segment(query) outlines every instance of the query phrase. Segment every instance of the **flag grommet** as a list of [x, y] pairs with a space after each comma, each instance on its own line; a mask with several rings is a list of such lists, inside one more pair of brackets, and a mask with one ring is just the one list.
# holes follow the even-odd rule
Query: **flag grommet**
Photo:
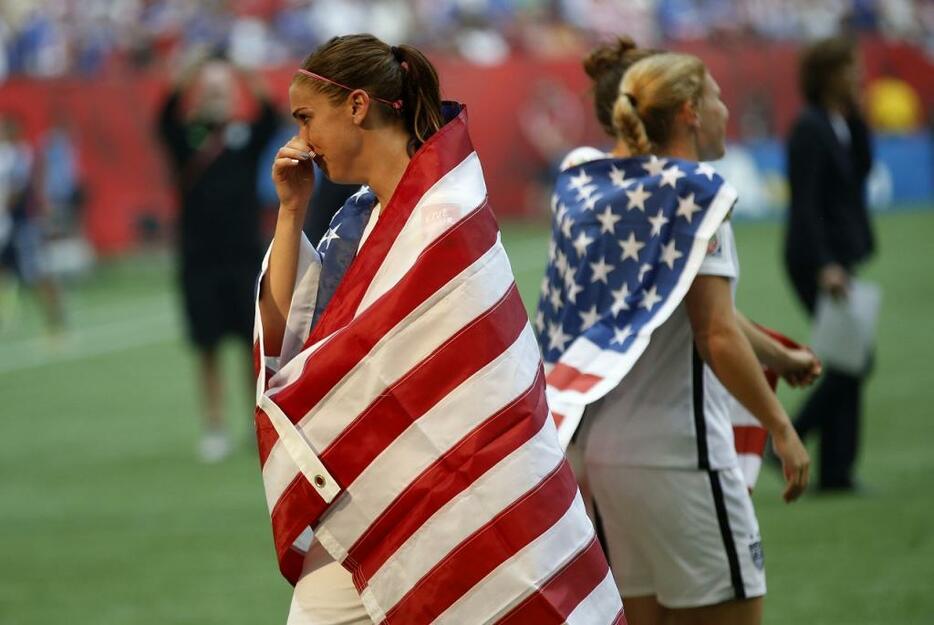
[[326, 484], [325, 478], [321, 474], [316, 474], [313, 479], [315, 485], [319, 488], [324, 488]]

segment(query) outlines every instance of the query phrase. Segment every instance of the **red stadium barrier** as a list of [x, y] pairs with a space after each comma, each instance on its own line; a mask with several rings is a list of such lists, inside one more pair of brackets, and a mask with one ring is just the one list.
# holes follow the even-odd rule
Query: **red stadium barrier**
[[[154, 128], [155, 114], [167, 86], [163, 76], [109, 76], [91, 81], [68, 79], [50, 81], [12, 80], [0, 86], [0, 111], [19, 116], [28, 136], [34, 138], [55, 118], [68, 118], [77, 142], [86, 195], [85, 228], [96, 249], [103, 254], [125, 251], [138, 241], [140, 220], [151, 217], [164, 224], [171, 224], [177, 203]], [[544, 211], [551, 176], [548, 169], [566, 148], [583, 143], [606, 144], [593, 118], [587, 80], [577, 59], [549, 60], [515, 57], [496, 67], [484, 67], [447, 59], [437, 59], [444, 96], [468, 103], [474, 141], [487, 174], [491, 202], [499, 215], [522, 216]], [[765, 118], [769, 131], [780, 134], [786, 130], [800, 106], [796, 85], [796, 49], [791, 44], [688, 44], [679, 48], [697, 54], [708, 63], [719, 82], [732, 113], [728, 133], [737, 137], [743, 113], [753, 106]], [[884, 72], [898, 75], [916, 88], [927, 111], [934, 107], [934, 68], [921, 51], [907, 45], [869, 40], [862, 47], [867, 78]], [[284, 68], [266, 73], [271, 91], [285, 108], [286, 87], [293, 70]]]

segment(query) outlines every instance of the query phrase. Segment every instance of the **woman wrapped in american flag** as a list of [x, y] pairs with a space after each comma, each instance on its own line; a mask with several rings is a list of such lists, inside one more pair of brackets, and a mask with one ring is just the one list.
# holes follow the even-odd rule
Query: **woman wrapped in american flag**
[[[289, 624], [427, 623], [625, 623], [618, 592], [562, 451], [546, 402], [540, 354], [514, 281], [486, 195], [482, 172], [468, 135], [464, 106], [441, 101], [437, 73], [417, 48], [389, 45], [367, 34], [333, 38], [309, 56], [293, 77], [288, 96], [299, 131], [276, 155], [272, 173], [280, 201], [275, 237], [265, 260], [257, 297], [256, 354], [258, 372], [256, 424], [263, 478], [280, 569], [294, 587]], [[300, 232], [313, 183], [312, 162], [333, 181], [365, 185], [339, 211], [316, 248]]]
[[737, 193], [704, 161], [722, 157], [727, 113], [716, 82], [697, 57], [635, 49], [631, 41], [621, 40], [616, 50], [604, 48], [584, 66], [596, 80], [597, 116], [618, 140], [610, 155], [591, 148], [576, 149], [566, 160], [556, 184], [552, 245], [535, 324], [546, 363], [549, 402], [559, 421], [562, 443], [571, 441], [586, 407], [588, 415], [575, 439], [611, 560], [631, 623], [638, 625], [666, 622], [759, 623], [765, 586], [758, 526], [734, 449], [730, 417], [734, 396], [772, 433], [786, 475], [786, 500], [797, 498], [807, 483], [809, 458], [782, 408], [766, 384], [754, 347], [773, 350], [774, 361], [791, 382], [808, 382], [819, 370], [819, 363], [805, 350], [787, 350], [774, 341], [756, 345], [760, 332], [747, 336], [748, 322], [734, 310], [733, 297], [739, 266], [728, 217]]

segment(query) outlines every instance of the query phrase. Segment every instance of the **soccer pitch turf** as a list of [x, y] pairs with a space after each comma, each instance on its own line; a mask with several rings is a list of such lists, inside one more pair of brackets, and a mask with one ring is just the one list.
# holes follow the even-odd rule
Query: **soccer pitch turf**
[[[151, 254], [103, 264], [92, 277], [68, 290], [71, 332], [58, 342], [43, 336], [33, 301], [22, 297], [12, 323], [0, 337], [0, 400], [3, 404], [0, 443], [0, 625], [264, 624], [285, 622], [291, 588], [278, 576], [250, 425], [245, 366], [236, 350], [226, 349], [229, 419], [241, 443], [237, 454], [219, 465], [200, 465], [193, 452], [199, 434], [193, 363], [180, 333], [170, 260]], [[934, 282], [925, 270], [934, 231], [934, 210], [878, 216], [879, 256], [863, 274], [885, 288], [876, 370], [866, 394], [860, 474], [868, 490], [859, 497], [809, 495], [792, 506], [781, 504], [779, 476], [766, 468], [754, 496], [764, 539], [769, 589], [766, 624], [934, 624], [934, 421], [931, 414], [934, 386], [930, 358], [934, 350]], [[806, 340], [806, 323], [783, 277], [780, 262], [780, 227], [774, 223], [739, 223], [736, 227], [742, 270], [737, 305], [753, 319]], [[545, 257], [546, 230], [540, 225], [506, 224], [503, 234], [526, 304], [534, 306]], [[801, 401], [802, 394], [782, 390], [781, 397], [790, 411]]]

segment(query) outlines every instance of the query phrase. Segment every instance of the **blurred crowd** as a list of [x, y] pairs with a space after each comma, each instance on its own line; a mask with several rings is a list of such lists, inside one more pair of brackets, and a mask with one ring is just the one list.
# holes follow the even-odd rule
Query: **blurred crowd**
[[934, 1], [921, 0], [207, 0], [5, 0], [0, 5], [0, 80], [19, 75], [46, 77], [68, 74], [92, 76], [114, 67], [131, 69], [172, 63], [176, 56], [198, 47], [225, 48], [239, 65], [270, 66], [298, 58], [337, 33], [370, 32], [385, 40], [411, 43], [417, 46], [459, 56], [475, 63], [494, 63], [513, 52], [548, 56], [577, 52], [599, 38], [618, 34], [622, 28], [645, 46], [667, 42], [732, 36], [801, 41], [833, 34], [843, 24], [849, 29], [912, 41], [934, 52]]

